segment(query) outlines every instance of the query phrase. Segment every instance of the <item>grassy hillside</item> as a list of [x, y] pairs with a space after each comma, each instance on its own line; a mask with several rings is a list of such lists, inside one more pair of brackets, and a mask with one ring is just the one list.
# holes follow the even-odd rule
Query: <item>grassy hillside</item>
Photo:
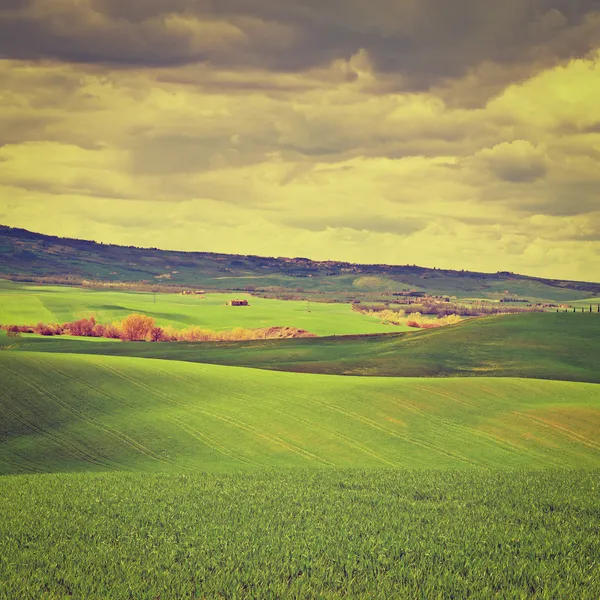
[[[278, 325], [296, 327], [331, 337], [234, 343], [140, 343], [78, 338], [0, 337], [0, 598], [180, 599], [219, 598], [600, 598], [598, 489], [600, 478], [600, 314], [548, 313], [479, 318], [437, 330], [403, 331], [351, 311], [350, 305], [271, 301], [252, 297], [249, 308], [226, 307], [225, 301], [242, 293], [188, 296], [31, 285], [0, 280], [0, 323], [64, 322], [93, 315], [102, 323], [118, 320], [135, 311], [149, 314], [160, 324], [182, 328], [195, 325], [218, 330]], [[225, 290], [254, 286], [274, 295], [284, 289], [302, 295], [380, 300], [376, 293], [414, 289], [466, 297], [499, 298], [507, 292], [533, 300], [572, 301], [586, 307], [600, 291], [600, 284], [543, 280], [506, 273], [484, 274], [430, 269], [125, 248], [51, 237], [0, 227], [0, 274], [74, 281], [144, 282], [145, 289], [167, 285]]]
[[0, 356], [0, 473], [118, 470], [170, 471], [244, 469], [262, 467], [390, 467], [437, 468], [508, 467], [519, 468], [562, 467], [600, 467], [600, 444], [595, 437], [600, 427], [600, 389], [599, 385], [516, 379], [410, 379], [341, 377], [286, 373], [134, 358], [2, 352]]
[[471, 376], [516, 377], [551, 379], [600, 383], [598, 360], [600, 353], [600, 316], [596, 313], [531, 313], [480, 318], [437, 329], [383, 335], [241, 342], [195, 343], [122, 343], [28, 337], [13, 340], [0, 333], [0, 346], [15, 351], [61, 352], [145, 357], [252, 367], [263, 369], [351, 375], [428, 377]]
[[[536, 372], [593, 379], [598, 357], [598, 315], [567, 314], [522, 315], [475, 320], [440, 330], [401, 334], [222, 344], [153, 344], [25, 337], [16, 340], [0, 337], [0, 573], [0, 600], [19, 598], [89, 598], [94, 600], [232, 598], [576, 598], [594, 600], [600, 596], [597, 492], [600, 472], [600, 387], [596, 384], [509, 378], [442, 378], [342, 377], [198, 364], [189, 361], [239, 361], [263, 367], [387, 373], [410, 368], [421, 374], [488, 373], [476, 366], [495, 364], [494, 375], [510, 370], [532, 378]], [[183, 362], [126, 356], [135, 353]]]
[[[247, 294], [208, 294], [203, 297], [192, 295], [186, 296], [173, 293], [150, 293], [115, 291], [107, 291], [61, 286], [36, 286], [0, 280], [0, 323], [17, 324], [62, 323], [94, 315], [98, 322], [107, 324], [121, 319], [134, 312], [142, 313], [153, 317], [160, 326], [171, 325], [179, 329], [193, 325], [218, 330], [232, 329], [236, 327], [255, 328], [274, 326], [288, 326], [307, 330], [318, 335], [333, 335], [374, 333], [405, 330], [409, 327], [384, 325], [376, 317], [366, 316], [353, 311], [349, 304], [334, 303], [330, 304], [275, 300], [252, 297]], [[236, 298], [249, 299], [250, 307], [234, 307], [226, 306], [227, 301]]]
[[441, 471], [386, 470], [381, 471], [286, 470], [230, 474], [77, 474], [0, 477], [0, 599], [85, 598], [89, 600], [235, 598], [456, 598], [465, 599], [520, 598], [597, 600], [600, 595], [600, 579], [597, 574], [600, 539], [598, 535], [598, 471], [501, 472], [485, 470]]
[[335, 293], [395, 292], [413, 289], [437, 294], [498, 298], [508, 292], [536, 300], [569, 301], [600, 294], [600, 283], [553, 280], [517, 275], [509, 272], [487, 273], [436, 269], [407, 265], [365, 265], [334, 261], [314, 261], [304, 258], [281, 258], [220, 254], [205, 252], [178, 252], [99, 244], [90, 241], [58, 238], [0, 225], [0, 274], [21, 277], [47, 277], [116, 282], [145, 282], [157, 285], [199, 286], [219, 290], [243, 289], [248, 286], [270, 290], [301, 290], [305, 293]]

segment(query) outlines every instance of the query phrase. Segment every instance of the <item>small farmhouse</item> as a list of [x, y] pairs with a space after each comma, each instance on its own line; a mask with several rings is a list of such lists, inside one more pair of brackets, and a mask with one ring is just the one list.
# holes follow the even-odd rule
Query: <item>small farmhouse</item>
[[227, 302], [227, 305], [232, 306], [249, 306], [249, 304], [247, 300], [231, 300]]

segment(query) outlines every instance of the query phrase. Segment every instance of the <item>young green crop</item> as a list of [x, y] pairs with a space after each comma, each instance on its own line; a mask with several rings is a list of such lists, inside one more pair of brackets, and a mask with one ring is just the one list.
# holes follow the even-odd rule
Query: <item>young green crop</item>
[[[275, 326], [288, 326], [307, 330], [318, 335], [364, 334], [408, 330], [406, 326], [383, 325], [379, 318], [362, 315], [352, 311], [350, 304], [334, 303], [312, 303], [307, 307], [307, 302], [273, 300], [253, 297], [246, 294], [208, 294], [203, 297], [170, 293], [154, 293], [108, 291], [56, 286], [34, 286], [5, 282], [0, 289], [0, 324], [11, 324], [62, 323], [94, 316], [98, 322], [106, 324], [122, 319], [132, 313], [140, 313], [153, 317], [160, 326], [171, 326], [181, 329], [191, 326], [198, 326], [220, 331], [237, 327], [256, 328]], [[238, 307], [226, 306], [227, 301], [236, 298], [248, 299], [250, 306]]]
[[600, 313], [536, 313], [532, 314], [504, 315], [473, 319], [459, 324], [437, 329], [386, 335], [355, 336], [240, 342], [187, 344], [183, 343], [88, 343], [87, 339], [73, 340], [44, 338], [40, 336], [9, 339], [0, 331], [0, 347], [29, 351], [134, 356], [252, 367], [264, 369], [350, 375], [424, 377], [481, 376], [537, 378], [600, 383], [600, 372], [597, 358], [600, 354]]
[[8, 600], [82, 598], [91, 600], [237, 598], [517, 598], [596, 600], [600, 596], [599, 471], [572, 471], [514, 472], [499, 471], [291, 470], [228, 474], [79, 474], [0, 477], [0, 598]]
[[112, 470], [178, 471], [255, 469], [261, 467], [313, 467], [319, 469], [338, 467], [485, 468], [600, 467], [600, 442], [596, 439], [600, 424], [600, 386], [593, 384], [502, 378], [405, 378], [350, 377], [289, 373], [139, 358], [2, 351], [0, 355], [0, 473]]

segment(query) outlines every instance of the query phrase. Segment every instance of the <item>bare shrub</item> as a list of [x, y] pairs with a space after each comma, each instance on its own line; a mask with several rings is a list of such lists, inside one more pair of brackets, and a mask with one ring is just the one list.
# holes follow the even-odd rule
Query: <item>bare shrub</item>
[[154, 319], [148, 316], [135, 313], [128, 316], [122, 320], [120, 329], [121, 331], [121, 339], [128, 341], [143, 341], [149, 338], [150, 333], [155, 326]]

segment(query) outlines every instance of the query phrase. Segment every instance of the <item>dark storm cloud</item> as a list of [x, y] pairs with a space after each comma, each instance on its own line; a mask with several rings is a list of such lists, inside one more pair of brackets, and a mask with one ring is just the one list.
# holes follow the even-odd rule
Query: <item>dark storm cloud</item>
[[109, 198], [123, 200], [132, 200], [137, 198], [123, 194], [111, 187], [100, 183], [98, 181], [83, 177], [76, 178], [74, 181], [63, 183], [49, 181], [37, 180], [32, 177], [28, 179], [24, 179], [15, 178], [10, 181], [10, 186], [33, 192], [39, 192], [55, 196], [72, 195], [89, 197], [90, 198]]
[[132, 170], [133, 174], [154, 175], [164, 175], [174, 173], [189, 173], [205, 171], [211, 169], [213, 158], [216, 154], [231, 151], [230, 145], [221, 137], [211, 137], [199, 138], [182, 134], [171, 134], [153, 137], [143, 136], [136, 136], [131, 148], [132, 162]]
[[3, 117], [0, 113], [0, 147], [5, 145], [33, 141], [42, 141], [48, 138], [46, 130], [47, 126], [57, 120], [45, 117], [14, 115], [10, 115]]
[[596, 122], [596, 123], [586, 127], [583, 129], [583, 133], [597, 134], [600, 133], [600, 122]]
[[[522, 77], [524, 64], [531, 63], [537, 69], [553, 65], [562, 60], [584, 55], [600, 44], [600, 2], [596, 0], [408, 0], [305, 0], [299, 2], [288, 0], [90, 0], [86, 2], [47, 0], [5, 2], [0, 17], [0, 56], [12, 58], [52, 58], [66, 61], [114, 64], [126, 66], [172, 66], [206, 61], [217, 66], [236, 68], [252, 67], [278, 71], [300, 71], [338, 59], [348, 59], [362, 48], [366, 51], [375, 69], [381, 73], [402, 75], [403, 84], [413, 89], [424, 89], [450, 78], [456, 78], [483, 63], [496, 63], [508, 66], [498, 77], [510, 78], [511, 64], [515, 66], [514, 77]], [[493, 82], [486, 80], [486, 86], [493, 90]]]
[[267, 161], [267, 153], [274, 147], [273, 134], [268, 129], [259, 137], [247, 132], [243, 137], [229, 135], [225, 132], [196, 135], [188, 133], [152, 134], [136, 133], [128, 147], [131, 154], [132, 173], [136, 175], [162, 175], [192, 173], [199, 173], [222, 167], [238, 168]]
[[489, 185], [480, 192], [479, 199], [484, 202], [504, 204], [509, 210], [530, 215], [543, 215], [555, 217], [571, 217], [579, 215], [589, 215], [600, 211], [600, 178], [588, 178], [575, 181], [554, 181], [538, 182], [537, 188], [532, 188], [530, 182], [501, 182], [496, 185]]
[[507, 182], [516, 183], [526, 183], [535, 181], [544, 177], [547, 172], [547, 167], [541, 159], [530, 158], [520, 161], [515, 159], [511, 160], [502, 160], [490, 161], [490, 166], [494, 174], [500, 179]]
[[0, 11], [9, 11], [22, 9], [27, 8], [32, 4], [33, 4], [33, 0], [3, 0], [2, 5]]
[[544, 203], [544, 213], [558, 216], [569, 216], [573, 215], [593, 213], [600, 210], [600, 177], [593, 177], [595, 178], [583, 179], [577, 181], [561, 182], [549, 190], [549, 194]]

